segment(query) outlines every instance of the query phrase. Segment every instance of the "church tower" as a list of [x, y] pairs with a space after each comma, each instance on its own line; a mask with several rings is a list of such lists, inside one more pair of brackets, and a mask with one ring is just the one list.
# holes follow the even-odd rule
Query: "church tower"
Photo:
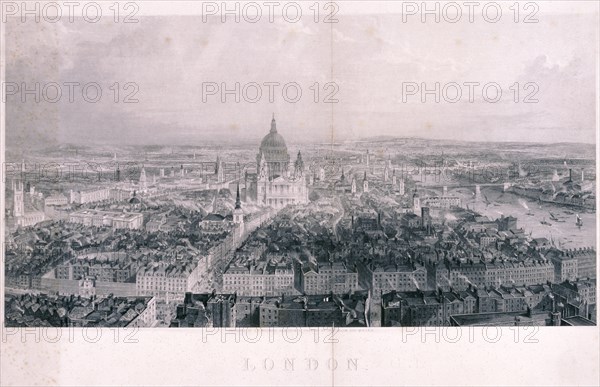
[[24, 202], [23, 185], [22, 181], [18, 180], [15, 182], [13, 179], [13, 217], [20, 217], [24, 215]]
[[352, 194], [356, 194], [356, 181], [354, 177], [353, 177], [351, 181], [351, 192]]
[[367, 177], [367, 173], [365, 170], [364, 174], [363, 185], [363, 192], [365, 193], [369, 192], [369, 186]]
[[259, 180], [263, 180], [268, 178], [269, 173], [268, 168], [268, 164], [267, 164], [264, 156], [261, 151], [257, 157], [258, 161], [258, 176]]
[[387, 182], [389, 179], [389, 171], [387, 163], [384, 168], [384, 182]]
[[142, 166], [139, 179], [139, 187], [142, 192], [146, 192], [147, 190], [147, 178], [144, 166]]
[[397, 181], [395, 170], [394, 168], [392, 176], [392, 184], [394, 188], [394, 190], [396, 189]]
[[222, 183], [225, 181], [224, 174], [224, 169], [223, 164], [219, 156], [217, 156], [216, 167], [215, 174], [216, 172], [217, 177], [217, 181], [218, 183]]
[[413, 211], [415, 214], [419, 214], [421, 212], [421, 208], [420, 197], [416, 189], [413, 195]]

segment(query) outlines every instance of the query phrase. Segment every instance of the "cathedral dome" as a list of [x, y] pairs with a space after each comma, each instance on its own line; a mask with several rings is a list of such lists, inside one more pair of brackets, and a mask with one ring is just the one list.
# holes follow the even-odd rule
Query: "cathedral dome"
[[261, 143], [260, 148], [264, 150], [270, 149], [274, 149], [288, 150], [284, 138], [279, 133], [275, 132], [271, 132], [266, 135], [263, 139]]
[[289, 156], [284, 138], [277, 131], [274, 116], [271, 123], [271, 129], [269, 133], [264, 137], [261, 143], [259, 151], [265, 157], [265, 161], [270, 162], [281, 162], [285, 163], [289, 162]]

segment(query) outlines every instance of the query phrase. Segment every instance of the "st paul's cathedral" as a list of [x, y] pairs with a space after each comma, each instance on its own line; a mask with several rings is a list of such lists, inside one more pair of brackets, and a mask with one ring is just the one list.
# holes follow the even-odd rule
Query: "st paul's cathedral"
[[306, 182], [305, 168], [301, 153], [299, 151], [295, 163], [291, 164], [285, 140], [277, 131], [275, 119], [273, 115], [270, 132], [263, 138], [256, 158], [257, 164], [256, 173], [245, 174], [246, 200], [277, 208], [282, 208], [289, 204], [298, 204], [308, 202], [308, 190]]

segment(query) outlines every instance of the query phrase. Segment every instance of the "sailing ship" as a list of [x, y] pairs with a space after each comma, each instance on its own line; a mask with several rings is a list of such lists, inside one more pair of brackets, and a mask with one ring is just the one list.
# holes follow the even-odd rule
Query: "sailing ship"
[[581, 218], [578, 213], [576, 216], [576, 226], [580, 228], [583, 226], [583, 223]]

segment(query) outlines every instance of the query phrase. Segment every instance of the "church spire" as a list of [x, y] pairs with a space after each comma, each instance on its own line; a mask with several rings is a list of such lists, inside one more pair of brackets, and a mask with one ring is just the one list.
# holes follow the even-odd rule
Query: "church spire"
[[235, 209], [239, 209], [241, 208], [240, 193], [239, 182], [237, 185], [237, 192], [236, 196]]
[[118, 183], [120, 180], [120, 169], [118, 161], [117, 163], [117, 167], [115, 173], [115, 179]]
[[271, 124], [271, 128], [270, 132], [273, 133], [277, 133], [276, 124], [276, 122], [274, 116], [274, 112], [273, 114]]

